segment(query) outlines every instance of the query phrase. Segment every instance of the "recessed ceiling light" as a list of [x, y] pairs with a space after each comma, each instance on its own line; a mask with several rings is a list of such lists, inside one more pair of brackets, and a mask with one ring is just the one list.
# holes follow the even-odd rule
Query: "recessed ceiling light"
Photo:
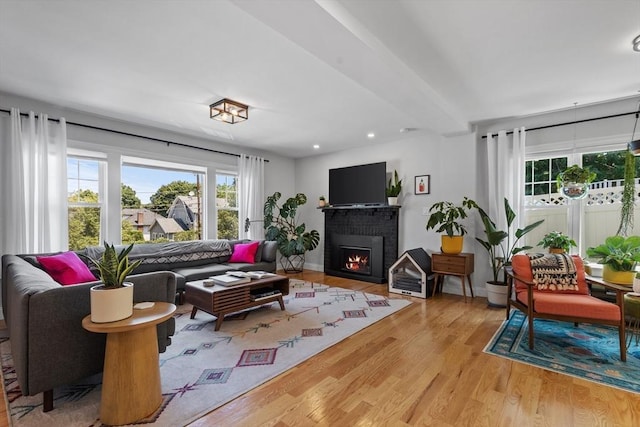
[[314, 144], [313, 147], [314, 149], [318, 149], [321, 147], [317, 144]]
[[372, 132], [371, 132], [367, 134], [367, 137], [370, 138], [370, 139], [375, 137], [375, 134]]

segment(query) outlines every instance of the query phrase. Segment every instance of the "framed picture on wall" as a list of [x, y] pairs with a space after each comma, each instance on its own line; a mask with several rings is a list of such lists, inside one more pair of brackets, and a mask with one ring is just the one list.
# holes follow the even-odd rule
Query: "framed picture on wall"
[[415, 184], [414, 191], [416, 195], [425, 194], [430, 194], [430, 175], [421, 175], [415, 177]]

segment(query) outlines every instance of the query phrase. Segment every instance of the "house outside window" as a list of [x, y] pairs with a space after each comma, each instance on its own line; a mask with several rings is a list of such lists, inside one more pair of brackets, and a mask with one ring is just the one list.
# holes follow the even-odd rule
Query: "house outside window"
[[122, 172], [122, 210], [123, 226], [122, 243], [144, 242], [157, 243], [169, 241], [194, 240], [202, 239], [204, 235], [205, 202], [204, 200], [206, 176], [204, 169], [176, 163], [129, 157], [123, 159]]

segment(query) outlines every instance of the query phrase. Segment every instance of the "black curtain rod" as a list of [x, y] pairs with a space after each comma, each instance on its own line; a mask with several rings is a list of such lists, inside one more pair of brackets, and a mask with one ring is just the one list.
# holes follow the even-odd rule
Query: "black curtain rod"
[[[525, 129], [526, 132], [539, 130], [556, 127], [575, 124], [606, 119], [618, 117], [635, 114], [639, 113], [635, 111], [630, 112], [598, 117], [573, 121], [543, 126], [536, 127], [528, 129]], [[505, 134], [509, 135], [513, 134], [513, 131], [509, 131]], [[480, 138], [486, 139], [488, 135], [484, 135]], [[492, 132], [491, 137], [494, 136]], [[498, 136], [497, 132], [495, 135]]]
[[[167, 144], [167, 146], [173, 145], [195, 149], [201, 150], [218, 154], [228, 155], [238, 157], [240, 157], [240, 154], [231, 153], [212, 149], [205, 148], [177, 142], [141, 135], [120, 131], [79, 123], [66, 121], [67, 124], [90, 129], [103, 131], [117, 134], [127, 136], [145, 139], [157, 142], [161, 142]], [[60, 119], [48, 118], [48, 120], [60, 123]], [[10, 114], [10, 110], [0, 109], [0, 112]], [[21, 116], [27, 117], [30, 115], [26, 113], [20, 113]], [[266, 163], [270, 160], [264, 159]]]

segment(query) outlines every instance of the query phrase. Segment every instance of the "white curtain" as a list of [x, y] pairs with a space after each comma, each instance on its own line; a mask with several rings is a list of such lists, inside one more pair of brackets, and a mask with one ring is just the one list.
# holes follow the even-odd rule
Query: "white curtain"
[[[521, 227], [524, 220], [524, 172], [525, 150], [525, 128], [514, 129], [512, 135], [508, 135], [505, 130], [498, 132], [497, 139], [490, 134], [487, 135], [488, 195], [489, 206], [488, 213], [495, 222], [498, 230], [507, 230], [504, 208], [504, 198], [508, 199], [510, 205], [517, 214], [511, 232]], [[515, 241], [512, 234], [511, 242]]]
[[60, 251], [68, 248], [66, 161], [67, 142], [65, 118], [61, 118], [58, 123], [49, 120], [46, 114], [35, 115], [32, 111], [27, 117], [21, 117], [19, 110], [12, 107], [10, 121], [3, 118], [0, 122], [0, 167], [2, 174], [0, 185], [0, 193], [3, 197], [3, 207], [0, 211], [0, 253], [34, 253]]
[[[264, 192], [264, 159], [259, 157], [241, 154], [238, 161], [238, 189], [239, 211], [239, 238], [246, 239], [259, 240], [264, 239], [263, 218]], [[251, 222], [247, 231], [245, 225], [247, 220]]]

